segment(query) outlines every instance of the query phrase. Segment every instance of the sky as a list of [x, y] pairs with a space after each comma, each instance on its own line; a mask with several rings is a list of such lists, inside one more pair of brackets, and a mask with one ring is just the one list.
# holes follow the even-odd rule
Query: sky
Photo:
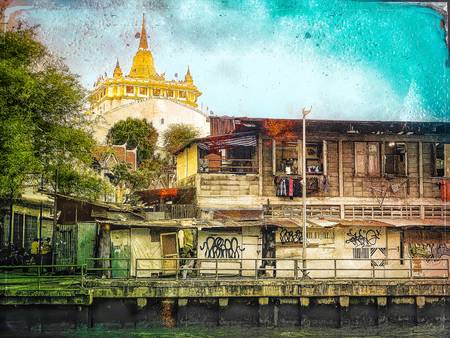
[[302, 108], [312, 106], [311, 118], [378, 120], [450, 120], [450, 73], [446, 66], [447, 50], [441, 16], [431, 9], [411, 5], [343, 0], [297, 0], [287, 1], [265, 0], [137, 0], [133, 1], [111, 0], [34, 0], [19, 16], [30, 24], [38, 24], [39, 37], [57, 55], [63, 57], [72, 71], [80, 76], [80, 80], [86, 88], [91, 89], [96, 78], [105, 72], [110, 76], [118, 59], [124, 72], [128, 73], [139, 42], [135, 35], [140, 29], [143, 12], [146, 17], [150, 48], [153, 54], [157, 71], [166, 74], [166, 79], [174, 79], [176, 72], [181, 79], [189, 65], [196, 84], [203, 93], [199, 102], [217, 115], [254, 116], [297, 118]]

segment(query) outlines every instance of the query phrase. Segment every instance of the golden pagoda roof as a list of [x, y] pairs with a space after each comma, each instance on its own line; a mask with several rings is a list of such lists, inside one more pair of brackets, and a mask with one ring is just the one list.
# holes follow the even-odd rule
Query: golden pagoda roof
[[159, 78], [155, 68], [152, 54], [148, 47], [147, 35], [145, 25], [145, 16], [143, 15], [142, 27], [141, 28], [139, 48], [133, 59], [133, 63], [128, 77], [134, 78], [149, 79], [155, 78]]

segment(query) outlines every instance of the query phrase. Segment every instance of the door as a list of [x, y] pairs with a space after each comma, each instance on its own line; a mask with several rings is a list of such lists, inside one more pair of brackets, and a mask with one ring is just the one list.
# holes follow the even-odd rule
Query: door
[[161, 249], [163, 258], [171, 258], [171, 260], [164, 259], [162, 263], [162, 274], [167, 275], [176, 274], [178, 267], [178, 260], [174, 259], [179, 257], [178, 252], [178, 242], [177, 233], [175, 232], [173, 233], [166, 233], [160, 234]]
[[94, 253], [95, 247], [97, 230], [96, 223], [79, 223], [78, 226], [77, 256], [77, 264], [88, 264], [88, 268], [94, 268], [94, 261], [86, 259], [94, 257]]
[[111, 264], [112, 270], [112, 278], [126, 278], [129, 276], [130, 262], [130, 234], [129, 230], [112, 230], [111, 233], [111, 256], [112, 260]]

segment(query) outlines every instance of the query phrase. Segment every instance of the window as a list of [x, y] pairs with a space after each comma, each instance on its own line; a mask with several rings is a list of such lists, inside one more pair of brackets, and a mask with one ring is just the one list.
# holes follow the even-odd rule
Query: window
[[385, 168], [384, 172], [386, 175], [397, 176], [407, 176], [407, 157], [406, 144], [404, 143], [390, 142], [386, 143], [385, 150]]
[[306, 146], [306, 170], [307, 174], [322, 174], [323, 172], [322, 149], [322, 144], [317, 143], [311, 144], [307, 143]]
[[375, 177], [380, 176], [380, 147], [378, 142], [355, 142], [355, 176], [358, 176], [362, 177], [367, 176]]
[[[297, 175], [301, 173], [301, 168], [302, 164], [301, 159], [301, 141], [277, 141], [275, 144], [275, 152], [274, 156], [275, 160], [274, 167], [276, 173], [283, 173], [289, 175]], [[324, 166], [323, 155], [324, 143], [306, 143], [306, 174], [324, 174]]]
[[186, 98], [186, 92], [184, 91], [180, 91], [179, 93], [179, 97], [182, 98]]
[[23, 225], [24, 216], [23, 214], [15, 213], [14, 214], [14, 218], [13, 239], [13, 243], [16, 247], [17, 248], [22, 248], [23, 246], [23, 233], [24, 227], [23, 229], [24, 223]]
[[126, 93], [129, 94], [134, 94], [134, 87], [132, 86], [126, 86]]
[[167, 97], [173, 97], [174, 95], [174, 94], [172, 90], [168, 90], [167, 93]]
[[153, 95], [156, 96], [160, 96], [160, 89], [154, 89], [153, 91]]
[[164, 123], [164, 118], [161, 118], [160, 122], [162, 126]]
[[26, 215], [25, 220], [25, 233], [24, 248], [28, 251], [31, 247], [31, 243], [33, 242], [34, 238], [37, 238], [38, 218], [34, 216], [28, 215]]
[[450, 177], [450, 144], [436, 143], [432, 145], [432, 152], [434, 161], [433, 162], [434, 165], [433, 170], [433, 176], [438, 177]]
[[299, 174], [298, 167], [299, 163], [298, 158], [298, 141], [281, 141], [276, 143], [276, 172], [288, 174]]
[[139, 90], [139, 94], [142, 95], [147, 95], [147, 88], [140, 87]]
[[368, 259], [369, 257], [369, 248], [353, 248], [353, 258], [356, 259]]

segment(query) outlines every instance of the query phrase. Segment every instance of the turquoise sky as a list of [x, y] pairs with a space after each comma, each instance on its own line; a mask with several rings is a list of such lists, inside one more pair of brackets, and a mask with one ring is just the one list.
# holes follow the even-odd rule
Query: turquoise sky
[[97, 76], [106, 72], [111, 75], [117, 57], [127, 74], [139, 41], [134, 37], [140, 26], [142, 13], [146, 13], [149, 41], [158, 72], [166, 72], [166, 78], [173, 79], [176, 72], [183, 77], [189, 63], [196, 84], [202, 92], [201, 102], [217, 114], [280, 117], [296, 118], [302, 106], [313, 106], [312, 118], [388, 120], [450, 120], [450, 92], [449, 69], [445, 65], [447, 54], [444, 31], [440, 26], [442, 17], [431, 9], [408, 5], [340, 0], [269, 1], [195, 0], [154, 1], [150, 0], [123, 1], [115, 0], [35, 0], [34, 7], [23, 12], [22, 17], [32, 24], [39, 24], [40, 37], [56, 54], [64, 57], [71, 70], [80, 75], [82, 83], [90, 90]]

